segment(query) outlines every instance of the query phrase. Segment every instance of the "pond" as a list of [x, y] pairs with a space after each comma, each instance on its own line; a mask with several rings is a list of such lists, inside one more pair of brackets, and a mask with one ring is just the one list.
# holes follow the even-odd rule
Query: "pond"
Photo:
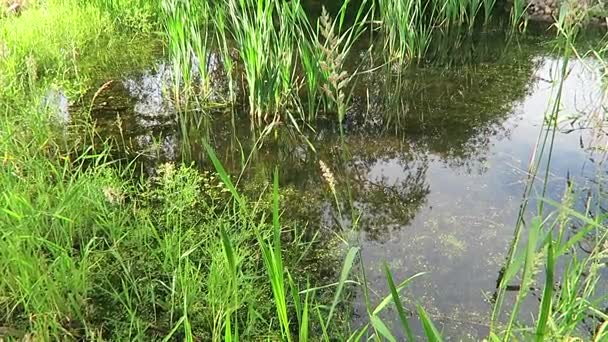
[[[236, 175], [247, 163], [241, 185], [252, 188], [271, 179], [272, 170], [278, 164], [282, 188], [292, 190], [296, 195], [284, 204], [285, 216], [307, 222], [324, 236], [332, 236], [351, 226], [348, 194], [359, 214], [356, 234], [345, 234], [360, 244], [362, 262], [375, 302], [389, 293], [382, 265], [387, 262], [397, 280], [425, 271], [404, 293], [405, 303], [422, 302], [448, 340], [478, 340], [487, 336], [491, 302], [513, 233], [525, 186], [530, 180], [528, 169], [543, 129], [545, 117], [555, 99], [562, 59], [553, 53], [548, 37], [536, 34], [510, 39], [503, 31], [476, 34], [456, 43], [432, 47], [427, 61], [402, 73], [388, 67], [371, 67], [364, 47], [352, 65], [360, 71], [341, 135], [336, 120], [331, 117], [320, 118], [315, 127], [302, 127], [302, 133], [282, 127], [262, 141], [250, 127], [246, 112], [230, 114], [226, 107], [198, 113], [197, 127], [184, 128], [177, 124], [176, 111], [164, 90], [171, 81], [171, 66], [162, 61], [146, 70], [124, 73], [96, 97], [91, 114], [103, 137], [115, 137], [122, 157], [135, 158], [151, 173], [160, 162], [189, 159], [206, 168], [210, 167], [199, 139], [209, 139], [226, 166]], [[606, 143], [600, 110], [604, 102], [601, 69], [596, 60], [586, 58], [570, 61], [565, 82], [558, 126], [550, 164], [547, 198], [560, 201], [570, 181], [581, 196], [597, 190]], [[368, 321], [362, 292], [352, 293], [352, 324], [358, 326]], [[338, 186], [339, 213], [318, 166], [321, 159], [334, 173]], [[538, 180], [531, 197], [542, 196], [542, 180]], [[531, 296], [529, 310], [538, 305], [537, 297]]]

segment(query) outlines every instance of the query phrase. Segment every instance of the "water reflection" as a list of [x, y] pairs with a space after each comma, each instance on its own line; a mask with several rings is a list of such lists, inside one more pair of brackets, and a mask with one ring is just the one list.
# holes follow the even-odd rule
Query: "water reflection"
[[[477, 339], [484, 334], [489, 305], [484, 296], [491, 296], [511, 234], [526, 176], [525, 172], [552, 92], [554, 67], [560, 62], [540, 52], [534, 40], [516, 45], [501, 44], [490, 36], [490, 42], [472, 40], [465, 56], [398, 72], [390, 67], [363, 74], [359, 79], [345, 125], [344, 143], [339, 135], [335, 120], [320, 120], [314, 131], [305, 131], [305, 137], [288, 129], [280, 129], [276, 135], [261, 141], [251, 129], [246, 115], [218, 113], [206, 128], [219, 156], [235, 175], [246, 164], [242, 188], [253, 193], [270, 180], [274, 165], [280, 165], [282, 187], [298, 194], [283, 204], [291, 218], [300, 218], [321, 229], [338, 229], [336, 211], [320, 174], [319, 159], [329, 165], [341, 185], [349, 184], [355, 206], [361, 214], [359, 224], [363, 258], [369, 281], [378, 293], [388, 293], [380, 264], [387, 259], [396, 278], [402, 279], [420, 271], [430, 272], [409, 289], [408, 297], [422, 302], [443, 326], [445, 334], [456, 339]], [[130, 155], [145, 154], [138, 159], [151, 168], [160, 161], [181, 159], [185, 133], [178, 128], [174, 109], [164, 96], [168, 69], [162, 64], [153, 69], [114, 85], [102, 97], [91, 113], [108, 135], [114, 135]], [[581, 179], [590, 179], [589, 155], [579, 145], [589, 137], [568, 133], [569, 128], [583, 121], [566, 121], [555, 152], [549, 196], [558, 200], [564, 190], [566, 174]], [[564, 113], [587, 112], [598, 104], [598, 84], [581, 62], [574, 62], [565, 90]], [[209, 167], [199, 140], [188, 140], [188, 154], [200, 164]], [[360, 300], [355, 306], [355, 314], [365, 317], [365, 310]], [[342, 187], [340, 199], [346, 199], [346, 193]], [[256, 144], [257, 152], [247, 159]]]

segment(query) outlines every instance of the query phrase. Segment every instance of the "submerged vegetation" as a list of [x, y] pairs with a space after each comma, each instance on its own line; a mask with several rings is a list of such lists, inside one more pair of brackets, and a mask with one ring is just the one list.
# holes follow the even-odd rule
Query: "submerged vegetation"
[[[421, 272], [396, 280], [388, 263], [382, 269], [389, 292], [374, 300], [357, 234], [377, 227], [356, 197], [363, 193], [383, 193], [378, 184], [354, 185], [358, 162], [350, 160], [348, 132], [344, 129], [357, 120], [350, 114], [353, 107], [398, 108], [399, 113], [406, 112], [400, 95], [397, 102], [373, 103], [369, 95], [383, 96], [365, 76], [386, 71], [383, 81], [396, 93], [413, 96], [425, 86], [408, 83], [407, 76], [411, 71], [442, 59], [432, 45], [443, 37], [457, 49], [478, 30], [488, 30], [505, 16], [514, 36], [526, 28], [525, 3], [515, 0], [504, 14], [505, 2], [490, 0], [423, 1], [419, 0], [345, 0], [334, 8], [322, 8], [317, 16], [306, 11], [304, 1], [236, 0], [211, 1], [161, 0], [39, 0], [0, 18], [0, 71], [2, 118], [0, 125], [0, 298], [0, 341], [244, 340], [338, 341], [442, 339], [439, 327], [421, 299], [406, 297], [404, 288], [424, 280]], [[550, 109], [538, 138], [514, 235], [493, 299], [487, 338], [492, 341], [527, 340], [606, 340], [608, 331], [605, 294], [600, 288], [608, 251], [602, 193], [579, 210], [571, 186], [560, 204], [545, 198], [563, 88], [569, 61], [579, 55], [575, 43], [586, 13], [565, 6], [554, 26], [561, 67]], [[137, 159], [115, 158], [115, 151], [126, 145], [124, 138], [104, 137], [92, 116], [94, 105], [119, 74], [151, 63], [163, 48], [171, 70], [163, 95], [172, 104], [185, 146], [179, 163], [158, 162], [150, 173]], [[257, 183], [247, 185], [244, 179], [257, 148], [266, 144], [281, 145], [285, 134], [305, 141], [312, 152], [318, 152], [309, 136], [327, 121], [338, 133], [330, 154], [313, 156], [318, 191], [327, 206], [335, 209], [336, 231], [295, 212], [309, 201], [282, 184], [281, 165], [265, 170]], [[191, 132], [205, 130], [203, 117], [229, 116], [240, 155], [240, 176], [225, 166], [208, 135]], [[429, 190], [422, 177], [424, 166], [402, 182], [411, 183], [406, 194], [395, 191], [392, 198], [420, 206]], [[363, 293], [365, 324], [351, 325], [349, 301], [356, 291]], [[382, 128], [416, 134], [416, 126], [408, 126], [408, 115], [390, 114]], [[235, 127], [236, 120], [249, 120], [255, 148], [246, 152]], [[527, 312], [521, 306], [540, 280], [543, 291], [537, 309]], [[505, 103], [515, 101], [526, 84], [504, 81], [518, 90], [500, 91]], [[208, 156], [202, 172], [187, 151], [197, 145]], [[70, 100], [69, 112], [46, 104], [59, 93]], [[450, 134], [417, 130], [429, 136], [420, 143], [432, 146]], [[543, 183], [533, 218], [529, 219], [535, 181]], [[449, 126], [454, 118], [418, 118], [421, 126], [440, 121]], [[593, 242], [589, 253], [583, 256], [574, 248], [583, 240]], [[353, 103], [363, 84], [367, 103]], [[528, 77], [531, 67], [522, 66], [511, 73]], [[408, 223], [414, 214], [402, 208], [400, 219]], [[462, 128], [470, 134], [481, 126], [472, 123]], [[466, 75], [446, 82], [467, 83]], [[122, 136], [121, 116], [117, 111], [116, 123]], [[482, 98], [473, 108], [488, 109]], [[462, 87], [457, 93], [472, 92], [476, 87]], [[514, 298], [507, 294], [515, 286], [518, 290]], [[482, 88], [492, 75], [478, 81]]]

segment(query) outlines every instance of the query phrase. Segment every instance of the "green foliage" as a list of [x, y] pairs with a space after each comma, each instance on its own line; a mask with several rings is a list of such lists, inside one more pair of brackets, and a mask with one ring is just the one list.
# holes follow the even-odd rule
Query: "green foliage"
[[162, 17], [167, 40], [169, 44], [169, 54], [172, 60], [174, 81], [173, 90], [174, 99], [178, 106], [186, 103], [192, 95], [199, 95], [204, 101], [210, 94], [210, 84], [209, 73], [207, 68], [209, 56], [209, 48], [211, 37], [208, 25], [211, 18], [212, 8], [206, 1], [196, 2], [172, 0], [162, 1]]
[[157, 24], [160, 14], [162, 1], [140, 0], [78, 0], [85, 4], [92, 4], [108, 13], [114, 21], [118, 29], [136, 34], [150, 34], [157, 30]]
[[[31, 97], [36, 97], [50, 88], [63, 90], [69, 98], [77, 99], [88, 91], [101, 79], [114, 76], [117, 67], [127, 69], [149, 62], [155, 48], [148, 39], [148, 46], [143, 47], [139, 40], [121, 35], [114, 26], [112, 18], [102, 10], [88, 3], [79, 4], [75, 1], [49, 1], [43, 6], [28, 8], [19, 16], [3, 18], [0, 22], [0, 70], [1, 99], [6, 103], [24, 102], [19, 105], [27, 105], [31, 103]], [[131, 47], [128, 51], [124, 51], [124, 46], [127, 42]]]
[[421, 59], [424, 55], [429, 45], [432, 31], [432, 24], [436, 12], [433, 10], [429, 17], [426, 13], [428, 7], [428, 3], [421, 0], [415, 0], [391, 1], [383, 0], [379, 2], [380, 12], [385, 39], [385, 45], [390, 55], [389, 59], [394, 59], [402, 65], [414, 61]]
[[[298, 1], [230, 0], [215, 2], [120, 0], [50, 1], [0, 21], [1, 56], [0, 61], [3, 107], [0, 123], [0, 273], [0, 338], [48, 340], [255, 340], [259, 339], [297, 341], [350, 339], [398, 340], [381, 314], [393, 303], [397, 311], [395, 318], [410, 341], [416, 339], [406, 311], [414, 312], [428, 341], [441, 341], [441, 334], [421, 305], [402, 303], [402, 291], [421, 274], [414, 275], [396, 284], [387, 265], [384, 270], [390, 293], [372, 307], [359, 248], [353, 244], [335, 248], [334, 255], [345, 255], [340, 273], [330, 283], [318, 284], [301, 270], [299, 248], [306, 252], [314, 242], [299, 240], [298, 223], [284, 215], [280, 206], [287, 192], [279, 188], [278, 169], [274, 173], [270, 192], [253, 201], [240, 190], [209, 145], [203, 143], [215, 170], [202, 172], [193, 166], [161, 164], [154, 176], [135, 178], [133, 167], [110, 161], [110, 143], [96, 149], [91, 143], [95, 128], [82, 123], [58, 127], [51, 114], [40, 108], [38, 94], [50, 85], [64, 88], [74, 99], [86, 92], [103, 72], [123, 64], [113, 53], [127, 45], [126, 33], [146, 35], [161, 27], [175, 70], [174, 96], [179, 102], [193, 94], [197, 100], [208, 101], [211, 85], [207, 61], [215, 43], [230, 81], [230, 101], [236, 102], [232, 74], [242, 72], [252, 123], [272, 129], [282, 122], [314, 121], [321, 106], [325, 111], [336, 110], [339, 124], [345, 119], [354, 74], [346, 72], [345, 63], [355, 42], [364, 35], [373, 16], [375, 3], [363, 2], [347, 25], [347, 10], [354, 2], [346, 1], [334, 18], [325, 10], [313, 28]], [[565, 339], [581, 337], [580, 326], [585, 317], [608, 320], [596, 292], [607, 256], [606, 213], [576, 212], [566, 196], [561, 204], [545, 201], [557, 214], [546, 215], [541, 204], [538, 215], [527, 227], [520, 216], [495, 305], [490, 339]], [[381, 29], [392, 60], [405, 64], [425, 57], [433, 29], [460, 26], [472, 29], [482, 7], [487, 25], [495, 4], [493, 0], [404, 1], [379, 1]], [[340, 319], [349, 292], [357, 286], [364, 292], [369, 324], [350, 332]], [[534, 326], [518, 328], [521, 305], [538, 277], [544, 277], [544, 291]], [[564, 13], [557, 24], [564, 54], [563, 77], [578, 28], [577, 16]], [[521, 286], [505, 327], [500, 324], [506, 286], [517, 280]], [[584, 258], [574, 253], [575, 246], [591, 235], [597, 247]], [[549, 127], [542, 137], [542, 151], [550, 151], [555, 127]], [[517, 1], [512, 16], [514, 27], [525, 17], [522, 3]], [[340, 205], [331, 170], [322, 162], [335, 202]], [[605, 340], [608, 328], [603, 322], [592, 337], [597, 341]], [[299, 92], [306, 91], [309, 115], [305, 118]], [[582, 228], [570, 236], [566, 228], [577, 223]], [[550, 114], [556, 116], [560, 97]], [[566, 265], [558, 278], [556, 267]]]
[[2, 44], [3, 56], [0, 60], [3, 93], [12, 92], [4, 96], [14, 96], [20, 92], [33, 90], [34, 85], [41, 80], [51, 80], [73, 92], [83, 92], [78, 87], [88, 81], [88, 71], [80, 71], [79, 66], [79, 60], [90, 54], [96, 54], [90, 47], [96, 40], [109, 38], [113, 33], [111, 21], [109, 17], [102, 14], [98, 8], [91, 6], [79, 6], [72, 3], [60, 4], [51, 1], [47, 6], [29, 9], [20, 16], [3, 19], [0, 23], [0, 40]]
[[249, 110], [253, 123], [259, 126], [279, 120], [281, 112], [285, 111], [290, 112], [296, 87], [294, 78], [295, 62], [297, 22], [303, 15], [299, 0], [287, 2], [279, 1], [255, 0], [242, 1], [236, 0], [229, 0], [218, 9], [225, 12], [228, 24], [228, 31], [234, 40], [240, 59], [243, 64], [247, 91]]
[[[166, 166], [159, 171], [159, 175], [138, 188], [123, 181], [110, 165], [103, 162], [103, 155], [89, 155], [81, 158], [96, 160], [89, 172], [73, 172], [82, 161], [68, 162], [59, 165], [41, 160], [30, 160], [20, 167], [21, 172], [28, 172], [30, 183], [25, 186], [9, 173], [3, 173], [3, 225], [12, 229], [3, 232], [1, 269], [12, 274], [0, 281], [0, 288], [4, 289], [1, 305], [7, 310], [1, 320], [20, 324], [14, 328], [33, 332], [37, 338], [60, 339], [67, 334], [83, 337], [102, 332], [108, 339], [139, 338], [176, 333], [170, 328], [179, 326], [184, 335], [204, 336], [222, 330], [223, 316], [238, 309], [224, 290], [232, 284], [238, 287], [243, 305], [253, 305], [263, 312], [262, 305], [250, 299], [265, 297], [259, 293], [263, 286], [252, 286], [236, 268], [257, 269], [247, 246], [253, 237], [233, 228], [229, 232], [232, 244], [229, 250], [218, 237], [218, 231], [236, 224], [229, 213], [217, 216], [212, 197], [221, 197], [224, 190], [208, 183], [191, 168]], [[33, 174], [46, 174], [50, 170], [56, 181], [46, 186], [34, 181]], [[228, 261], [224, 257], [225, 252], [232, 257]], [[35, 314], [39, 319], [27, 322]], [[105, 322], [103, 328], [95, 322]]]

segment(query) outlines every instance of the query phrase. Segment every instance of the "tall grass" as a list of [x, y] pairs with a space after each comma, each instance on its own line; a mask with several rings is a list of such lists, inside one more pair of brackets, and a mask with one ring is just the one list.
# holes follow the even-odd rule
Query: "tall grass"
[[296, 29], [295, 22], [301, 8], [298, 0], [286, 3], [262, 0], [251, 0], [245, 1], [227, 0], [224, 9], [228, 14], [229, 30], [234, 40], [243, 65], [248, 95], [249, 111], [253, 122], [260, 126], [264, 123], [276, 122], [280, 117], [281, 112], [286, 111], [292, 102], [295, 62], [293, 53], [296, 49], [295, 33]]
[[496, 4], [496, 0], [483, 0], [482, 5], [483, 3], [484, 17], [484, 24], [487, 25], [489, 24], [493, 12]]
[[169, 45], [169, 53], [173, 67], [173, 76], [174, 80], [173, 95], [176, 103], [180, 105], [194, 95], [205, 100], [210, 94], [210, 84], [208, 68], [211, 35], [209, 26], [212, 10], [207, 1], [194, 2], [175, 0], [163, 0], [163, 22]]
[[[270, 191], [253, 200], [241, 192], [209, 145], [205, 145], [215, 171], [203, 173], [191, 166], [163, 164], [152, 177], [136, 179], [133, 166], [109, 160], [109, 142], [97, 149], [89, 143], [95, 129], [89, 125], [69, 126], [59, 133], [50, 114], [41, 109], [34, 94], [48, 84], [73, 84], [75, 94], [84, 92], [89, 76], [78, 57], [98, 38], [118, 34], [120, 22], [107, 15], [146, 1], [96, 1], [92, 5], [75, 2], [62, 8], [52, 1], [49, 12], [37, 7], [17, 18], [1, 19], [2, 37], [11, 54], [0, 63], [5, 94], [20, 95], [19, 101], [3, 102], [0, 126], [0, 184], [0, 273], [0, 337], [28, 340], [196, 340], [229, 341], [266, 339], [291, 341], [334, 340], [398, 340], [397, 333], [381, 315], [391, 305], [395, 305], [397, 327], [410, 340], [416, 339], [408, 309], [420, 321], [425, 339], [439, 342], [442, 335], [420, 304], [406, 306], [402, 292], [420, 273], [397, 283], [387, 265], [383, 267], [390, 292], [377, 304], [372, 306], [360, 248], [351, 241], [344, 246], [344, 260], [334, 280], [322, 284], [299, 272], [298, 263], [287, 258], [287, 226], [298, 224], [282, 213], [278, 169], [268, 185]], [[307, 22], [299, 1], [227, 0], [218, 3], [166, 0], [158, 13], [175, 67], [173, 95], [179, 104], [192, 95], [205, 101], [212, 87], [206, 65], [213, 41], [217, 42], [230, 77], [242, 67], [250, 114], [254, 124], [271, 126], [283, 121], [314, 120], [317, 108], [335, 109], [339, 124], [346, 120], [354, 72], [346, 71], [346, 61], [354, 45], [367, 28], [371, 15], [363, 5], [357, 9], [353, 22], [347, 25], [347, 0], [334, 18], [324, 11], [315, 28]], [[526, 339], [545, 340], [578, 337], [582, 319], [590, 317], [605, 322], [608, 318], [600, 304], [603, 298], [596, 292], [606, 255], [605, 213], [599, 211], [593, 216], [572, 210], [567, 192], [562, 204], [542, 200], [538, 215], [525, 229], [522, 212], [497, 296], [490, 339], [497, 340]], [[487, 23], [494, 1], [451, 1], [431, 5], [415, 0], [406, 0], [392, 4], [380, 1], [380, 11], [391, 57], [403, 63], [423, 58], [433, 28], [460, 25], [472, 27], [483, 5]], [[356, 331], [349, 331], [339, 317], [348, 293], [358, 286], [364, 293], [368, 323]], [[527, 290], [536, 278], [538, 261], [542, 259], [543, 293], [534, 325], [516, 329]], [[548, 121], [539, 157], [531, 171], [536, 173], [543, 154], [549, 170], [561, 89]], [[570, 49], [577, 33], [576, 21], [564, 14], [557, 26], [563, 39], [564, 62], [561, 77], [566, 74]], [[518, 278], [521, 287], [509, 312], [503, 312], [507, 286]], [[573, 253], [575, 245], [588, 236], [594, 237], [595, 247], [587, 257]], [[303, 88], [308, 94], [308, 118], [303, 117], [298, 96]], [[605, 339], [608, 330], [603, 322], [591, 337], [598, 341]], [[229, 58], [233, 43], [239, 54], [238, 63]], [[578, 232], [568, 236], [568, 226], [579, 225]], [[338, 208], [340, 203], [334, 183], [332, 193]], [[555, 214], [547, 215], [544, 206], [556, 207]], [[300, 66], [304, 71], [304, 82], [296, 75]]]
[[[561, 204], [541, 199], [537, 208], [538, 212], [529, 225], [525, 225], [525, 214], [534, 180], [539, 172], [544, 169], [541, 198], [546, 194], [553, 149], [563, 91], [563, 84], [568, 72], [568, 64], [574, 50], [574, 44], [584, 15], [578, 12], [562, 10], [558, 21], [555, 25], [558, 33], [559, 48], [562, 54], [562, 64], [560, 68], [553, 101], [540, 134], [534, 157], [529, 169], [530, 177], [525, 190], [514, 236], [501, 277], [493, 310], [491, 334], [492, 339], [506, 341], [515, 338], [533, 339], [537, 341], [577, 338], [591, 338], [598, 341], [608, 337], [602, 329], [590, 333], [582, 330], [583, 321], [590, 318], [604, 322], [608, 316], [602, 312], [601, 306], [608, 297], [594, 292], [601, 276], [598, 272], [599, 260], [604, 258], [605, 251], [602, 246], [606, 243], [608, 236], [604, 223], [607, 214], [600, 210], [591, 210], [589, 202], [582, 213], [572, 209], [572, 189], [568, 187]], [[539, 258], [543, 258], [544, 272], [544, 286], [534, 327], [515, 330], [515, 325], [520, 317], [520, 309], [529, 293], [528, 289], [533, 286]], [[501, 327], [499, 318], [506, 296], [506, 288], [512, 281], [518, 281], [520, 285], [507, 321], [506, 326]], [[584, 237], [594, 236], [594, 248], [581, 260], [578, 252], [575, 248]], [[545, 208], [547, 202], [557, 208], [554, 213], [547, 214]], [[567, 229], [574, 225], [580, 225], [580, 230], [575, 234], [570, 234]], [[557, 277], [558, 264], [566, 264]], [[523, 238], [524, 228], [527, 229], [527, 238]]]
[[[315, 296], [309, 297], [311, 293], [320, 290], [324, 287], [310, 288], [300, 291], [298, 286], [294, 282], [289, 270], [284, 267], [281, 238], [282, 230], [280, 222], [280, 203], [278, 169], [275, 169], [271, 194], [272, 220], [272, 236], [268, 239], [258, 232], [257, 237], [267, 274], [267, 278], [271, 286], [276, 310], [276, 316], [279, 322], [282, 339], [288, 341], [306, 341], [319, 339], [330, 342], [334, 338], [328, 332], [328, 328], [332, 326], [332, 319], [341, 300], [344, 289], [350, 283], [349, 278], [354, 269], [356, 260], [359, 256], [359, 248], [352, 246], [348, 249], [339, 277], [338, 282], [329, 285], [336, 288], [329, 310], [323, 312], [319, 309], [325, 306], [324, 303], [315, 302]], [[369, 337], [373, 339], [385, 338], [391, 341], [397, 341], [379, 315], [392, 301], [398, 308], [400, 321], [407, 333], [408, 339], [414, 340], [413, 334], [401, 300], [399, 294], [409, 283], [423, 274], [417, 274], [396, 285], [389, 269], [385, 264], [385, 274], [392, 294], [387, 296], [375, 307], [368, 306], [368, 311], [370, 322], [359, 330], [351, 333], [348, 340], [353, 341], [359, 341], [363, 339], [370, 326], [373, 332]], [[206, 149], [220, 177], [231, 193], [242, 213], [247, 216], [251, 215], [250, 209], [244, 205], [242, 198], [226, 171], [210, 146], [206, 144]], [[422, 307], [418, 305], [417, 310], [424, 327], [424, 335], [431, 341], [442, 341], [440, 334]], [[309, 332], [312, 319], [309, 315], [311, 308], [316, 308], [321, 329], [321, 335], [313, 338]], [[225, 248], [227, 261], [233, 259], [229, 240], [222, 231], [222, 238]], [[225, 340], [238, 341], [238, 333], [226, 329]], [[296, 324], [292, 323], [292, 316], [296, 317]], [[297, 331], [297, 338], [293, 336], [292, 331]], [[365, 281], [361, 286], [368, 286]], [[288, 298], [291, 293], [291, 302]], [[229, 265], [235, 264], [229, 261]]]
[[142, 34], [147, 35], [156, 31], [156, 24], [162, 15], [162, 5], [163, 1], [137, 0], [74, 0], [86, 5], [93, 5], [107, 13], [112, 17], [117, 28], [123, 31], [127, 31], [132, 34]]
[[481, 7], [482, 3], [480, 0], [448, 0], [446, 1], [435, 1], [434, 5], [436, 9], [438, 18], [440, 25], [449, 27], [452, 26], [463, 26], [472, 28], [475, 22], [478, 13]]
[[382, 19], [382, 25], [385, 37], [385, 45], [390, 55], [390, 59], [394, 59], [400, 64], [405, 64], [422, 59], [429, 45], [433, 28], [432, 24], [435, 20], [437, 12], [434, 6], [428, 15], [429, 3], [421, 0], [414, 0], [392, 1], [383, 0], [379, 2], [379, 12]]
[[[331, 21], [329, 14], [324, 10], [319, 20], [317, 34], [315, 38], [317, 48], [321, 57], [319, 61], [319, 65], [323, 81], [321, 87], [328, 101], [324, 102], [330, 105], [334, 105], [336, 109], [338, 122], [342, 123], [345, 117], [350, 101], [349, 86], [352, 86], [353, 79], [356, 74], [349, 74], [345, 67], [345, 62], [355, 42], [365, 31], [365, 24], [370, 12], [364, 12], [365, 1], [361, 5], [354, 19], [354, 23], [347, 29], [343, 27], [346, 13], [349, 3], [347, 0], [341, 8], [339, 13], [333, 21]], [[321, 39], [324, 39], [324, 44], [321, 44]]]
[[[433, 32], [455, 32], [461, 35], [466, 35], [481, 29], [481, 22], [486, 29], [490, 23], [497, 8], [495, 0], [457, 0], [435, 1], [409, 0], [381, 0], [377, 2], [378, 8], [378, 22], [380, 26], [381, 37], [385, 49], [388, 53], [387, 60], [394, 64], [404, 66], [424, 60], [425, 55], [433, 37]], [[524, 31], [527, 23], [526, 11], [528, 6], [525, 0], [514, 0], [510, 12], [510, 24], [513, 29]]]
[[23, 97], [23, 92], [32, 95], [31, 91], [34, 82], [38, 84], [52, 81], [58, 85], [63, 86], [70, 95], [81, 94], [87, 90], [80, 88], [90, 80], [90, 70], [85, 71], [79, 70], [82, 54], [95, 56], [98, 52], [87, 49], [98, 39], [108, 39], [113, 33], [112, 24], [110, 18], [101, 14], [100, 10], [92, 6], [78, 6], [70, 2], [63, 4], [52, 2], [45, 8], [34, 8], [27, 11], [17, 18], [13, 17], [3, 19], [0, 23], [0, 34], [4, 56], [0, 59], [2, 90], [5, 95], [5, 101], [13, 101], [17, 98]]
[[513, 30], [525, 31], [527, 24], [527, 19], [526, 12], [528, 5], [525, 0], [514, 0], [513, 3], [510, 14], [511, 26]]

